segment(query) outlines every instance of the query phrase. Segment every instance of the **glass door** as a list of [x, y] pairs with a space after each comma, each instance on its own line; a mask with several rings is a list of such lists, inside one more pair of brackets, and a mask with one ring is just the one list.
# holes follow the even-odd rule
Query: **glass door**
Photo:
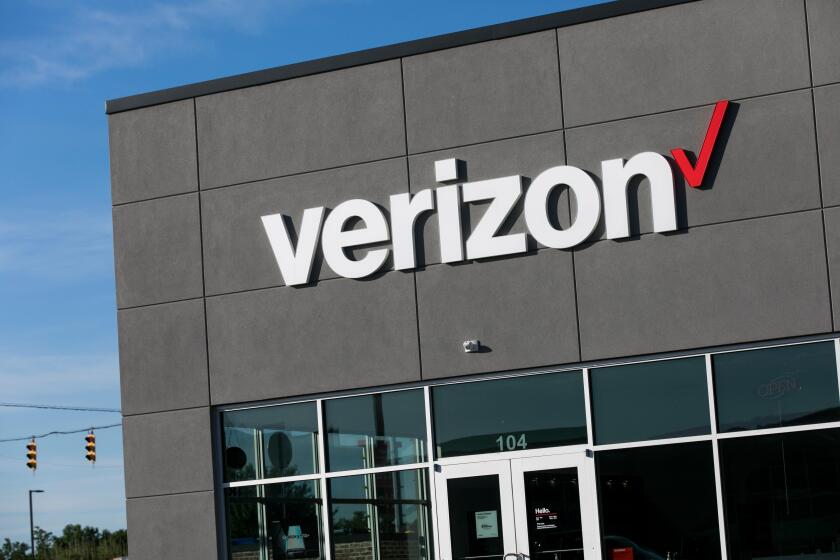
[[600, 552], [593, 462], [581, 453], [576, 454], [439, 465], [436, 469], [435, 486], [438, 520], [438, 540], [441, 560], [504, 560], [508, 558], [543, 560], [600, 560]]
[[598, 530], [597, 503], [593, 460], [581, 453], [576, 454], [513, 459], [511, 463], [518, 552], [533, 560], [601, 560], [600, 543]]

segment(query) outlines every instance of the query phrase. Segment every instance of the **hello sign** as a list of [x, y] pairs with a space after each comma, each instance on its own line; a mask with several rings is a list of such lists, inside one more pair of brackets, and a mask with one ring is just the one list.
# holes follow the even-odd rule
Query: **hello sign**
[[[292, 242], [283, 213], [262, 216], [262, 222], [286, 286], [309, 283], [316, 250], [319, 244], [326, 262], [338, 275], [349, 278], [362, 278], [380, 271], [392, 250], [394, 270], [408, 270], [417, 267], [415, 248], [415, 223], [422, 214], [437, 212], [442, 263], [447, 263], [527, 252], [527, 234], [549, 248], [568, 249], [582, 243], [594, 232], [603, 211], [608, 240], [629, 237], [627, 187], [633, 177], [646, 177], [650, 184], [653, 230], [660, 233], [678, 229], [673, 170], [667, 158], [655, 152], [642, 152], [630, 158], [604, 160], [601, 165], [602, 194], [588, 173], [574, 166], [562, 165], [545, 170], [534, 179], [524, 196], [524, 216], [528, 232], [498, 234], [501, 227], [522, 196], [523, 178], [517, 175], [460, 184], [458, 159], [435, 161], [435, 180], [445, 185], [415, 193], [401, 193], [390, 196], [390, 222], [376, 204], [366, 200], [354, 199], [340, 203], [328, 213], [324, 207], [306, 208], [301, 218], [296, 247]], [[696, 188], [702, 184], [729, 102], [717, 102], [697, 162], [692, 165], [683, 149], [674, 148], [670, 154], [689, 185]], [[555, 228], [548, 208], [551, 194], [562, 186], [575, 196], [577, 212], [571, 225], [563, 229]], [[461, 204], [489, 201], [486, 212], [466, 236], [461, 221]], [[346, 253], [350, 248], [388, 242], [393, 246], [369, 249], [361, 258], [353, 259]]]

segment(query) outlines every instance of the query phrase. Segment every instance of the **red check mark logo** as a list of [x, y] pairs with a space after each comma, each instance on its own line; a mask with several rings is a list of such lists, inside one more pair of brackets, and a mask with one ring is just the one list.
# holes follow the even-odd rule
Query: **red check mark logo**
[[675, 148], [670, 151], [675, 160], [678, 167], [685, 177], [687, 182], [691, 187], [696, 188], [700, 187], [702, 183], [707, 170], [710, 159], [715, 146], [724, 117], [729, 104], [729, 100], [721, 100], [716, 103], [708, 129], [705, 136], [699, 156], [695, 165], [691, 164], [685, 152], [682, 148]]

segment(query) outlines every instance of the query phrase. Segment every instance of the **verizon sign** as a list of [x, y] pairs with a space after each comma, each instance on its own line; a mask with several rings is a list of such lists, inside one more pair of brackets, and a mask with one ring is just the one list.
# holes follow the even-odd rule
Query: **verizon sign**
[[[362, 278], [380, 271], [392, 251], [394, 270], [408, 270], [416, 267], [415, 222], [425, 213], [436, 213], [442, 262], [449, 263], [527, 252], [527, 235], [549, 248], [569, 249], [585, 241], [594, 232], [603, 211], [607, 239], [618, 239], [630, 236], [629, 226], [627, 188], [632, 178], [639, 176], [647, 178], [650, 184], [653, 230], [660, 233], [677, 230], [673, 170], [666, 156], [652, 152], [642, 152], [627, 159], [611, 159], [601, 162], [602, 193], [588, 172], [574, 166], [562, 165], [547, 169], [535, 177], [524, 196], [524, 216], [528, 232], [498, 234], [501, 226], [523, 196], [523, 177], [516, 175], [459, 184], [459, 165], [455, 158], [435, 162], [435, 179], [442, 187], [392, 195], [389, 202], [390, 220], [379, 206], [367, 200], [353, 199], [340, 203], [329, 212], [323, 206], [306, 209], [301, 218], [296, 244], [292, 241], [283, 213], [262, 216], [262, 222], [285, 284], [300, 285], [309, 283], [316, 251], [319, 246], [328, 265], [339, 275], [348, 278]], [[692, 165], [682, 148], [670, 150], [675, 163], [691, 188], [702, 184], [729, 101], [720, 101], [716, 105], [697, 161]], [[569, 228], [559, 229], [553, 224], [549, 202], [552, 192], [566, 187], [575, 198], [577, 212]], [[489, 201], [486, 212], [470, 231], [465, 231], [461, 222], [461, 206], [465, 204]], [[348, 256], [348, 249], [390, 242], [392, 247], [374, 247], [357, 259]]]

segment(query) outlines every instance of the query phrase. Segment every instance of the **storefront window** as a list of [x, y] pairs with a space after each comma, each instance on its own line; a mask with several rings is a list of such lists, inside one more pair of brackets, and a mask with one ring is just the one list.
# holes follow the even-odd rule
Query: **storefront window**
[[671, 445], [596, 452], [596, 466], [601, 516], [603, 558], [607, 560], [619, 558], [697, 560], [712, 560], [721, 558], [712, 446], [711, 441]]
[[720, 441], [720, 456], [729, 551], [728, 555], [731, 560], [798, 558], [831, 559], [840, 557], [840, 428], [725, 440]]
[[834, 346], [833, 342], [814, 343], [720, 354], [713, 356], [714, 375], [719, 431], [726, 432], [834, 421], [840, 421], [840, 403]]
[[321, 507], [317, 480], [232, 488], [225, 489], [229, 557], [233, 560], [270, 559], [274, 560], [291, 559], [323, 559]]
[[705, 360], [703, 356], [683, 359], [668, 360], [599, 368], [590, 371], [590, 379], [595, 443], [606, 444], [697, 435], [710, 433], [710, 421]]
[[224, 460], [224, 481], [238, 481], [301, 475], [317, 473], [318, 468], [317, 415], [315, 403], [310, 402], [230, 411], [223, 413]]
[[586, 443], [587, 437], [582, 375], [581, 371], [567, 372], [438, 386], [432, 388], [435, 442], [439, 458], [460, 455], [520, 450]]
[[333, 560], [373, 560], [389, 558], [407, 560], [424, 560], [432, 558], [427, 474], [426, 470], [404, 470], [383, 473], [331, 478], [328, 483], [331, 514]]
[[327, 469], [332, 471], [391, 466], [424, 462], [426, 458], [426, 430], [424, 397], [422, 389], [416, 389], [328, 400], [324, 401], [325, 429], [327, 436]]

